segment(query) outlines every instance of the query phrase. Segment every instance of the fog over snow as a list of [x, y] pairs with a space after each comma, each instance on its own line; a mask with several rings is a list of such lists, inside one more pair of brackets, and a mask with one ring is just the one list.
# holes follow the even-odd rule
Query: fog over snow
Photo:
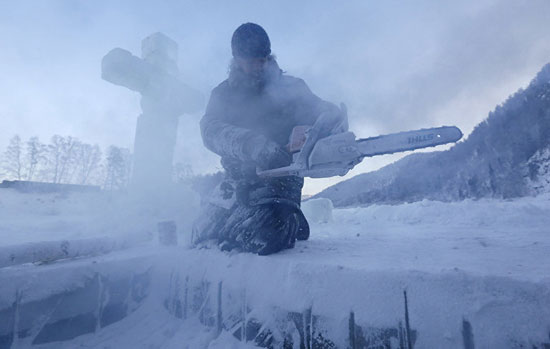
[[[236, 348], [270, 347], [363, 348], [550, 348], [550, 17], [550, 1], [481, 0], [457, 1], [255, 1], [0, 0], [0, 179], [19, 179], [49, 183], [3, 182], [0, 186], [0, 348]], [[255, 22], [266, 28], [281, 69], [306, 81], [314, 93], [329, 102], [347, 104], [351, 130], [360, 138], [422, 128], [456, 125], [470, 138], [447, 152], [414, 154], [377, 172], [360, 175], [309, 199], [298, 196], [301, 182], [297, 177], [257, 181], [248, 174], [265, 163], [282, 163], [287, 158], [262, 138], [219, 126], [218, 110], [257, 122], [255, 111], [266, 109], [262, 125], [251, 128], [265, 134], [282, 126], [269, 119], [273, 105], [306, 124], [310, 110], [326, 110], [296, 79], [271, 80], [262, 94], [235, 106], [220, 93], [204, 128], [209, 147], [222, 155], [233, 180], [220, 181], [222, 176], [192, 176], [222, 170], [218, 156], [204, 147], [198, 126], [211, 90], [229, 75], [231, 33], [244, 22]], [[366, 159], [343, 178], [307, 179], [303, 194], [313, 194], [348, 177], [377, 169], [403, 157], [409, 152]], [[454, 128], [440, 128], [437, 134], [417, 132], [410, 144], [448, 140]], [[319, 136], [341, 118], [321, 118]], [[343, 158], [355, 149], [335, 142]], [[178, 70], [174, 63], [173, 39], [179, 45]], [[399, 146], [380, 137], [382, 147]], [[199, 95], [204, 96], [204, 106], [193, 106]], [[177, 126], [174, 117], [187, 110]]]
[[[360, 137], [440, 125], [457, 125], [467, 134], [499, 103], [520, 87], [524, 87], [542, 66], [550, 61], [550, 2], [542, 0], [526, 1], [502, 1], [490, 0], [451, 2], [427, 1], [404, 2], [346, 1], [161, 1], [52, 1], [0, 1], [0, 109], [0, 149], [4, 150], [10, 137], [17, 133], [24, 139], [36, 135], [46, 142], [53, 134], [70, 135], [91, 143], [132, 147], [137, 117], [140, 113], [139, 94], [101, 80], [100, 65], [102, 57], [113, 48], [121, 47], [139, 56], [141, 40], [152, 33], [161, 31], [179, 43], [179, 65], [184, 81], [208, 95], [213, 87], [226, 78], [231, 55], [230, 39], [235, 27], [249, 21], [262, 25], [270, 35], [272, 47], [282, 69], [305, 80], [317, 95], [334, 103], [346, 102], [349, 112], [350, 128]], [[202, 114], [182, 116], [180, 124], [188, 128], [179, 141], [179, 157], [192, 164], [195, 173], [212, 172], [221, 168], [216, 157], [202, 149], [197, 123]], [[379, 168], [403, 155], [393, 155], [366, 160], [345, 177]], [[307, 180], [303, 193], [312, 194], [342, 179]], [[187, 148], [193, 148], [194, 152], [181, 152]]]

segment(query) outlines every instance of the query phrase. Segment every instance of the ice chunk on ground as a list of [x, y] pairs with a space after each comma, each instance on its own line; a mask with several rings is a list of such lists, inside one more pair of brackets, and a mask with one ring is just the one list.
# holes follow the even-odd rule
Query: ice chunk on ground
[[331, 200], [327, 198], [317, 198], [308, 200], [302, 203], [302, 210], [308, 221], [314, 223], [327, 223], [332, 221], [333, 204]]

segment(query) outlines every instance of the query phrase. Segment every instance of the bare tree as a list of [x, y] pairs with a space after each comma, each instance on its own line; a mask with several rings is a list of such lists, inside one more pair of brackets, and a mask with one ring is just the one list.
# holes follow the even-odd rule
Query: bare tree
[[63, 137], [59, 135], [54, 135], [51, 139], [50, 144], [48, 144], [46, 148], [47, 152], [46, 154], [47, 160], [47, 165], [44, 171], [44, 175], [50, 179], [48, 181], [58, 184], [60, 176], [59, 175], [61, 166], [61, 162], [63, 143]]
[[26, 164], [26, 180], [32, 181], [40, 166], [42, 164], [45, 162], [45, 151], [46, 153], [45, 145], [40, 142], [38, 137], [31, 137], [26, 143], [25, 166]]
[[108, 148], [104, 162], [102, 156], [103, 152], [99, 146], [83, 143], [76, 138], [69, 136], [54, 135], [48, 144], [41, 143], [38, 137], [32, 137], [23, 144], [21, 138], [17, 135], [10, 140], [9, 145], [0, 160], [0, 176], [4, 176], [9, 179], [24, 180], [35, 180], [56, 183], [71, 183], [84, 185], [89, 184], [100, 185], [109, 190], [116, 190], [125, 188], [129, 182], [131, 167], [131, 153], [128, 149], [114, 146]]
[[77, 161], [78, 178], [77, 180], [78, 184], [87, 184], [91, 177], [97, 172], [98, 172], [101, 161], [102, 153], [100, 147], [97, 145], [92, 145], [84, 143], [81, 143], [77, 151], [76, 157]]
[[81, 144], [79, 140], [71, 136], [63, 137], [59, 135], [55, 135], [51, 138], [51, 142], [47, 146], [46, 156], [47, 160], [46, 176], [52, 183], [70, 183], [76, 171], [77, 155], [78, 149]]
[[8, 178], [19, 180], [21, 180], [23, 176], [23, 169], [22, 148], [22, 144], [21, 139], [17, 134], [11, 138], [7, 149], [4, 154], [3, 169]]
[[106, 165], [106, 175], [104, 185], [104, 189], [112, 191], [123, 189], [127, 186], [129, 179], [131, 159], [131, 152], [127, 149], [114, 146], [110, 146], [107, 150]]
[[79, 140], [70, 136], [62, 138], [61, 147], [61, 151], [58, 181], [60, 183], [71, 183], [76, 167], [76, 159], [79, 148], [81, 144]]

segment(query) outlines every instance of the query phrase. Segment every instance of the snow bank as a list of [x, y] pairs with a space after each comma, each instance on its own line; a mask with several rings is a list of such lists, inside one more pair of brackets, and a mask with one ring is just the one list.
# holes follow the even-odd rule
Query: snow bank
[[[151, 285], [142, 304], [119, 321], [63, 343], [42, 344], [50, 348], [95, 347], [176, 347], [203, 348], [224, 345], [244, 348], [254, 343], [320, 343], [322, 338], [341, 348], [350, 344], [350, 323], [354, 324], [356, 340], [364, 344], [389, 343], [388, 347], [398, 347], [405, 331], [404, 291], [407, 292], [410, 329], [416, 348], [462, 348], [465, 336], [479, 348], [540, 347], [548, 344], [550, 323], [550, 194], [513, 201], [487, 200], [446, 203], [426, 201], [396, 206], [377, 206], [333, 210], [333, 221], [326, 223], [311, 222], [311, 239], [297, 244], [296, 248], [266, 257], [240, 253], [222, 253], [217, 248], [195, 250], [185, 247], [161, 247], [152, 242], [145, 247], [113, 252], [105, 256], [41, 265], [22, 265], [0, 268], [0, 309], [11, 309], [17, 294], [22, 294], [21, 305], [81, 287], [97, 273], [107, 276], [100, 280], [117, 280], [141, 270], [150, 270]], [[97, 305], [97, 296], [88, 298]], [[184, 230], [181, 234], [184, 241], [188, 233]]]
[[10, 266], [28, 263], [41, 264], [45, 264], [60, 260], [81, 258], [100, 255], [135, 246], [150, 240], [146, 237], [140, 236], [122, 236], [124, 237], [113, 238], [103, 237], [99, 238], [77, 239], [54, 241], [32, 242], [13, 245], [0, 246], [0, 268]]
[[186, 186], [176, 186], [159, 206], [153, 207], [133, 196], [123, 192], [69, 193], [20, 193], [13, 189], [0, 189], [0, 246], [49, 241], [75, 240], [92, 238], [139, 239], [149, 239], [156, 233], [158, 222], [172, 220], [176, 222], [179, 234], [188, 230], [199, 206], [199, 196]]
[[[350, 336], [349, 327], [352, 312], [357, 341], [374, 345], [379, 341], [393, 343], [388, 347], [397, 348], [405, 325], [404, 291], [407, 291], [410, 326], [416, 348], [462, 348], [465, 325], [477, 348], [504, 348], [516, 345], [540, 345], [547, 342], [550, 313], [550, 283], [521, 281], [506, 277], [476, 276], [458, 269], [436, 274], [420, 271], [372, 271], [341, 265], [325, 265], [314, 262], [295, 262], [293, 251], [270, 257], [260, 257], [248, 254], [222, 253], [214, 249], [190, 250], [182, 248], [163, 248], [147, 253], [158, 256], [145, 263], [133, 260], [142, 269], [151, 264], [150, 284], [145, 303], [119, 322], [64, 343], [42, 344], [42, 348], [102, 347], [215, 348], [220, 347], [249, 348], [253, 343], [281, 347], [285, 342], [298, 346], [305, 341], [312, 343], [330, 342], [338, 348], [349, 347]], [[128, 261], [126, 257], [113, 258], [103, 266], [87, 266], [103, 273], [117, 261]], [[117, 279], [113, 274], [104, 280]]]

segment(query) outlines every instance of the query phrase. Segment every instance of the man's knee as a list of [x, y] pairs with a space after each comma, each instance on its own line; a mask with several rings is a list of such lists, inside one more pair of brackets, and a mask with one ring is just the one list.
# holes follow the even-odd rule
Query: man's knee
[[194, 222], [192, 228], [192, 244], [196, 245], [207, 240], [219, 238], [219, 233], [230, 214], [230, 210], [209, 204], [206, 204], [201, 210], [198, 218]]
[[201, 214], [194, 224], [192, 242], [196, 245], [206, 240], [216, 239], [225, 250], [230, 250], [236, 248], [246, 252], [257, 253], [261, 255], [273, 254], [284, 249], [293, 248], [296, 240], [306, 240], [309, 236], [309, 227], [302, 213], [298, 207], [287, 203], [275, 202], [255, 206], [237, 205], [232, 209], [228, 210], [212, 205], [207, 205], [201, 210]]
[[241, 247], [244, 251], [265, 255], [272, 254], [288, 248], [294, 247], [296, 236], [299, 230], [300, 222], [297, 212], [297, 208], [284, 204], [276, 203], [274, 204], [267, 204], [251, 207], [250, 211], [242, 225], [234, 227], [235, 240]]

